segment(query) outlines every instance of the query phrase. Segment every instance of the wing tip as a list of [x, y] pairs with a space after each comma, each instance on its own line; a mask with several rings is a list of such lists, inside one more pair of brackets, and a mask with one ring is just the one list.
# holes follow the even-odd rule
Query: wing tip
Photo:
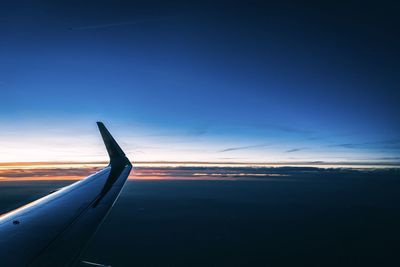
[[106, 147], [108, 154], [110, 158], [110, 162], [111, 164], [114, 162], [123, 160], [125, 162], [126, 160], [129, 164], [129, 161], [126, 156], [124, 152], [120, 147], [111, 134], [105, 126], [103, 122], [99, 121], [96, 122], [96, 123], [98, 127], [104, 143]]

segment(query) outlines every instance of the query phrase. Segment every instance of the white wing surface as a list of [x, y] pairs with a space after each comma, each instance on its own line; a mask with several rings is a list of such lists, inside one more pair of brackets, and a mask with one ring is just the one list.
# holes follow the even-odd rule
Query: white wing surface
[[24, 266], [75, 266], [82, 264], [81, 259], [82, 252], [90, 239], [94, 234], [112, 207], [119, 195], [131, 171], [132, 165], [114, 139], [102, 123], [97, 122], [99, 129], [110, 157], [110, 164], [102, 170], [84, 179], [6, 214], [0, 216], [0, 266], [11, 266], [15, 267]]

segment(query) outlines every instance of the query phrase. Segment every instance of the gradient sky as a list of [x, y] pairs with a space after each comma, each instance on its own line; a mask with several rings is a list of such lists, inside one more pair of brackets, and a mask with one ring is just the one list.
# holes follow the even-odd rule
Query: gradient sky
[[0, 162], [27, 161], [86, 161], [107, 159], [94, 121], [103, 120], [133, 160], [148, 161], [195, 161], [274, 162], [315, 161], [340, 162], [356, 161], [369, 162], [400, 162], [400, 156], [400, 82], [400, 8], [398, 4], [382, 1], [375, 3], [344, 1], [266, 3], [266, 1], [197, 1], [70, 1], [3, 1], [0, 5]]

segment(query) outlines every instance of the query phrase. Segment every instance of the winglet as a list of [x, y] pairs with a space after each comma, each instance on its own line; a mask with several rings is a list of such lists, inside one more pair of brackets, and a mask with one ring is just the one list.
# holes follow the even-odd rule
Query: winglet
[[112, 164], [115, 162], [128, 162], [130, 161], [126, 158], [125, 154], [118, 144], [107, 129], [102, 122], [97, 122], [98, 127], [105, 145], [110, 158], [110, 164]]

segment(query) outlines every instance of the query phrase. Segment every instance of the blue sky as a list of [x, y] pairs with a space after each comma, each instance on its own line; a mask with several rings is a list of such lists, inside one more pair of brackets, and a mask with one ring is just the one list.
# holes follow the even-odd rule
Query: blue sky
[[138, 160], [215, 161], [339, 161], [400, 161], [399, 93], [399, 44], [397, 7], [383, 3], [378, 7], [353, 3], [295, 4], [268, 4], [260, 2], [198, 3], [154, 1], [15, 1], [1, 4], [0, 41], [0, 88], [2, 95], [0, 109], [2, 161], [81, 160], [102, 159], [104, 154], [93, 122], [103, 120], [121, 141], [132, 157]]

